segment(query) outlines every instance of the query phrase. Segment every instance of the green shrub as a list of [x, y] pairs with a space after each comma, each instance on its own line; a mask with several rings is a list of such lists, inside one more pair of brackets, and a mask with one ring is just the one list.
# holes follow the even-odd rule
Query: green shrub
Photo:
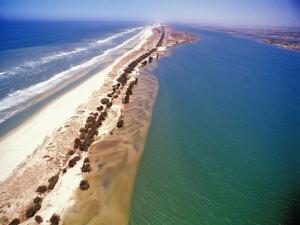
[[49, 182], [48, 186], [48, 189], [51, 190], [52, 190], [58, 181], [59, 177], [58, 173], [57, 175], [52, 176], [49, 180], [48, 178], [48, 184]]
[[41, 206], [41, 204], [33, 204], [35, 205], [26, 210], [26, 218], [30, 218], [34, 216], [37, 211], [40, 210]]
[[34, 202], [33, 200], [34, 204], [41, 204], [43, 200], [42, 198], [37, 196], [34, 200]]
[[102, 111], [103, 110], [103, 106], [99, 106], [98, 108], [97, 106], [97, 111]]
[[50, 219], [50, 224], [53, 225], [59, 225], [60, 219], [59, 215], [55, 214], [54, 213]]
[[124, 121], [123, 120], [119, 120], [117, 123], [117, 127], [120, 128], [124, 126]]
[[12, 220], [8, 225], [16, 225], [20, 224], [20, 219], [16, 218]]
[[85, 163], [85, 165], [84, 163], [81, 169], [81, 171], [85, 173], [86, 172], [90, 172], [92, 170], [90, 164], [89, 163]]
[[105, 105], [109, 102], [109, 99], [105, 98], [102, 98], [101, 101], [102, 104]]
[[43, 186], [39, 186], [36, 191], [37, 192], [41, 194], [46, 192], [47, 190], [47, 186], [45, 185], [41, 185]]
[[42, 224], [43, 220], [41, 216], [37, 215], [36, 217], [35, 215], [35, 221], [40, 224], [41, 222]]
[[79, 162], [80, 158], [79, 156], [76, 156], [74, 157], [73, 158], [69, 160], [68, 164], [70, 168], [74, 167], [76, 164], [78, 160]]
[[79, 185], [81, 190], [86, 190], [90, 187], [88, 181], [87, 180], [83, 180], [79, 183], [81, 184]]

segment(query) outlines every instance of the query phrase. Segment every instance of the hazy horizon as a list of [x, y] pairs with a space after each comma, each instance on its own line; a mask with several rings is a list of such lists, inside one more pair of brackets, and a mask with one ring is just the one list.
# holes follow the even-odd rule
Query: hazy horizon
[[47, 0], [41, 1], [33, 0], [29, 0], [25, 2], [20, 0], [0, 0], [0, 19], [27, 20], [55, 20], [72, 21], [119, 20], [143, 22], [183, 23], [206, 25], [233, 26], [242, 27], [300, 27], [300, 3], [296, 0], [267, 0], [263, 2], [256, 0], [230, 0], [221, 2], [205, 0], [201, 1], [191, 0], [178, 0], [171, 3], [167, 1], [150, 0], [143, 2], [135, 0], [113, 1], [104, 0], [100, 2], [95, 0], [79, 1], [81, 0], [52, 0]]

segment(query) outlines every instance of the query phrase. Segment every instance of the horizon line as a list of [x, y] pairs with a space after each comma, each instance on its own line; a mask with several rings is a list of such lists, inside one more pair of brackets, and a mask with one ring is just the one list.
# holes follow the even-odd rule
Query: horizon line
[[143, 19], [145, 20], [137, 19], [124, 19], [120, 18], [116, 19], [110, 18], [80, 18], [82, 19], [74, 18], [43, 18], [15, 17], [1, 17], [0, 15], [0, 21], [17, 21], [40, 22], [104, 22], [102, 21], [111, 22], [120, 22], [124, 23], [128, 22], [137, 23], [152, 23], [175, 24], [187, 25], [200, 26], [214, 27], [225, 28], [241, 28], [239, 29], [246, 28], [250, 29], [257, 28], [295, 28], [300, 29], [300, 25], [260, 25], [232, 24], [210, 23], [198, 22], [186, 21], [182, 22], [178, 21], [159, 21], [151, 20]]

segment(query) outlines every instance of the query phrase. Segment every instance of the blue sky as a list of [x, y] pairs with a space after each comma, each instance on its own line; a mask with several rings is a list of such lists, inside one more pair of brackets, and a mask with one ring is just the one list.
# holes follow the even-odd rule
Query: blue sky
[[144, 20], [166, 22], [188, 22], [204, 24], [233, 25], [245, 25], [250, 26], [255, 25], [265, 26], [269, 25], [274, 26], [300, 26], [300, 0], [172, 0], [108, 0], [0, 0], [0, 17], [9, 18], [44, 19], [67, 20], [96, 20], [100, 19], [119, 20]]

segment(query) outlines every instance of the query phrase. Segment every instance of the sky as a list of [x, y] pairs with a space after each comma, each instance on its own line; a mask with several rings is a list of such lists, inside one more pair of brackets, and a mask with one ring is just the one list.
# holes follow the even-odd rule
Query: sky
[[248, 26], [300, 26], [300, 0], [172, 0], [74, 0], [0, 0], [0, 18], [19, 19], [50, 20], [125, 20], [143, 21], [164, 22], [176, 22], [215, 25]]

